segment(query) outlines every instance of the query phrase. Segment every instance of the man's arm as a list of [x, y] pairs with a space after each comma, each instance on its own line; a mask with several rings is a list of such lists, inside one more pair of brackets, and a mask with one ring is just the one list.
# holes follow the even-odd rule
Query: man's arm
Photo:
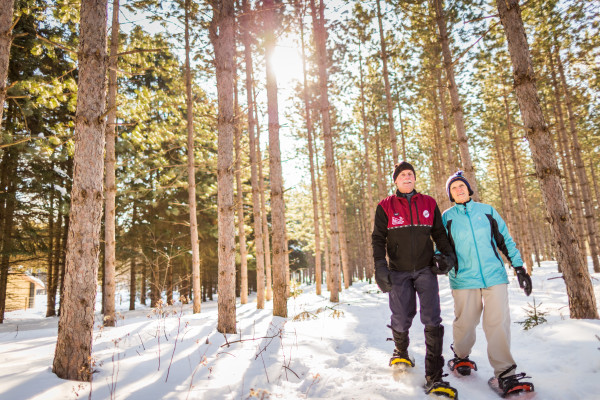
[[443, 225], [441, 213], [437, 205], [436, 204], [434, 212], [434, 219], [432, 227], [432, 231], [431, 235], [435, 243], [438, 250], [445, 255], [454, 255], [454, 250], [448, 238], [446, 230]]
[[376, 210], [374, 222], [374, 226], [372, 234], [372, 239], [373, 257], [376, 262], [380, 260], [386, 260], [387, 233], [388, 219], [386, 214], [382, 206], [378, 205]]

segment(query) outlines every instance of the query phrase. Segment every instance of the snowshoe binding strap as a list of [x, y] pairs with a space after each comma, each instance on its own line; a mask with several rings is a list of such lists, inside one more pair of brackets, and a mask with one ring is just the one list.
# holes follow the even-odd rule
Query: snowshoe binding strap
[[445, 397], [456, 400], [458, 399], [458, 393], [456, 389], [452, 387], [445, 381], [440, 381], [433, 383], [430, 387], [426, 388], [426, 394], [430, 395], [434, 395], [440, 397]]
[[498, 384], [503, 393], [502, 397], [505, 397], [522, 392], [530, 392], [534, 391], [534, 387], [533, 383], [529, 382], [521, 382], [521, 380], [532, 377], [526, 375], [526, 373], [520, 373], [508, 376], [505, 376], [517, 367], [514, 365], [499, 375], [498, 380]]
[[404, 366], [413, 367], [415, 366], [414, 361], [409, 358], [411, 357], [392, 357], [390, 360], [389, 365], [392, 366]]
[[465, 376], [471, 374], [471, 370], [477, 371], [477, 367], [476, 363], [468, 358], [462, 358], [456, 357], [448, 361], [447, 365], [451, 371], [457, 371], [461, 375]]

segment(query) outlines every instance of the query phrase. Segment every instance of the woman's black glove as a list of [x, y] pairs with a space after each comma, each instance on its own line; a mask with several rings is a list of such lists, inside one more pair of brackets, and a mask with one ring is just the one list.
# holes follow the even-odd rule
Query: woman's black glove
[[443, 275], [446, 274], [454, 268], [456, 267], [457, 262], [455, 254], [447, 255], [440, 253], [436, 253], [433, 257], [433, 265], [431, 268], [432, 272], [439, 275]]
[[390, 272], [388, 268], [387, 261], [385, 260], [379, 260], [375, 262], [375, 279], [378, 286], [383, 293], [386, 293], [391, 291], [392, 286], [390, 278]]
[[532, 290], [532, 282], [530, 277], [522, 266], [520, 267], [516, 267], [514, 268], [516, 273], [520, 288], [524, 289], [524, 293], [528, 296], [531, 294]]

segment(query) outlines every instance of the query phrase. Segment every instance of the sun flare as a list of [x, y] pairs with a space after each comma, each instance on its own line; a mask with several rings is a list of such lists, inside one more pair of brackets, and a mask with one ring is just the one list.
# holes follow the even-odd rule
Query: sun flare
[[270, 61], [277, 78], [278, 87], [285, 87], [291, 85], [295, 81], [302, 82], [303, 75], [302, 66], [302, 59], [297, 49], [291, 44], [281, 44], [276, 47]]

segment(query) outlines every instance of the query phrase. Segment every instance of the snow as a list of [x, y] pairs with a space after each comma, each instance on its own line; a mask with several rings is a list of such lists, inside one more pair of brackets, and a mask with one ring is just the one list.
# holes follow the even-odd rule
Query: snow
[[[122, 301], [117, 306], [120, 317], [115, 328], [102, 328], [98, 313], [94, 331], [93, 356], [95, 372], [92, 384], [58, 379], [51, 371], [57, 332], [57, 317], [45, 318], [44, 296], [38, 297], [36, 309], [7, 313], [4, 324], [0, 325], [0, 399], [7, 399], [221, 399], [427, 399], [421, 388], [424, 381], [424, 352], [423, 327], [417, 315], [411, 329], [411, 344], [409, 350], [416, 360], [416, 367], [408, 372], [394, 374], [387, 365], [394, 343], [385, 340], [390, 337], [387, 295], [379, 293], [375, 284], [357, 282], [341, 293], [339, 304], [329, 303], [327, 291], [317, 297], [314, 285], [300, 285], [302, 293], [288, 301], [288, 318], [272, 317], [272, 302], [266, 302], [265, 310], [257, 310], [254, 296], [248, 303], [237, 307], [238, 334], [225, 336], [217, 332], [217, 300], [203, 303], [201, 313], [192, 315], [190, 305], [175, 304], [158, 311], [138, 304], [136, 311], [128, 311], [127, 293], [122, 293]], [[600, 388], [600, 320], [570, 320], [565, 285], [556, 271], [556, 262], [543, 262], [541, 268], [534, 268], [532, 297], [526, 297], [512, 276], [509, 291], [512, 319], [512, 351], [521, 371], [527, 371], [536, 387], [536, 399], [597, 399]], [[479, 325], [478, 338], [471, 356], [478, 364], [479, 370], [468, 377], [447, 376], [447, 380], [458, 389], [460, 399], [499, 399], [486, 385], [493, 372], [487, 360], [485, 338]], [[439, 277], [445, 333], [444, 356], [451, 357], [453, 305], [447, 277]], [[549, 321], [526, 331], [516, 322], [526, 319], [526, 308], [534, 299]], [[592, 274], [596, 297], [600, 298], [600, 274]]]

